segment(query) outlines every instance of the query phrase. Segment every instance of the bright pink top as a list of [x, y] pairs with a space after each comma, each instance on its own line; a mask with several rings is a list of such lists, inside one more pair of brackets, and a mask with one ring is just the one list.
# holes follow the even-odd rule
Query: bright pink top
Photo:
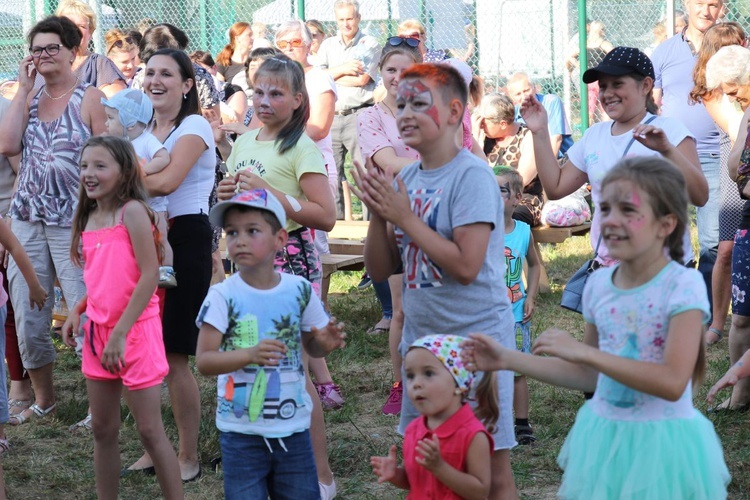
[[418, 160], [420, 155], [416, 150], [405, 145], [399, 134], [395, 119], [380, 103], [365, 110], [358, 115], [358, 143], [363, 157], [371, 157], [377, 152], [386, 147], [393, 147], [396, 156]]
[[[128, 230], [123, 223], [122, 218], [117, 225], [92, 231], [83, 231], [82, 238], [84, 267], [83, 276], [88, 296], [86, 312], [90, 320], [99, 325], [113, 328], [120, 318], [129, 302], [141, 274], [133, 249]], [[153, 296], [137, 321], [150, 318], [159, 314], [159, 303], [155, 287]]]
[[494, 446], [492, 437], [481, 422], [476, 417], [472, 409], [468, 404], [464, 404], [455, 414], [434, 430], [430, 430], [426, 424], [426, 417], [420, 417], [412, 421], [406, 429], [403, 447], [404, 465], [410, 486], [410, 491], [407, 497], [408, 500], [454, 499], [458, 500], [462, 498], [444, 485], [429, 471], [416, 462], [416, 446], [419, 441], [426, 438], [430, 438], [434, 435], [438, 437], [440, 449], [443, 460], [456, 469], [463, 472], [467, 472], [467, 465], [466, 460], [470, 444], [477, 433], [483, 433], [488, 437], [490, 444], [490, 460]]
[[469, 151], [471, 151], [473, 146], [472, 125], [471, 118], [471, 114], [467, 107], [464, 114], [462, 122], [463, 128], [463, 147]]

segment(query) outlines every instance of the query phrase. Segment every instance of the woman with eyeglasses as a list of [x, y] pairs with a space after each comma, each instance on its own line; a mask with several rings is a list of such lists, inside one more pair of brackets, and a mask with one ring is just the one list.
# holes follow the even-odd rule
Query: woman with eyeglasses
[[129, 86], [134, 76], [139, 69], [140, 60], [138, 56], [138, 48], [137, 41], [129, 34], [125, 33], [119, 29], [115, 28], [110, 30], [105, 34], [106, 52], [107, 59], [111, 60], [124, 76], [126, 80], [126, 84]]
[[[13, 220], [12, 230], [28, 254], [44, 288], [51, 293], [55, 276], [59, 281], [67, 304], [76, 304], [85, 293], [81, 269], [73, 264], [70, 257], [71, 227], [78, 200], [80, 150], [90, 136], [105, 133], [106, 116], [101, 100], [105, 93], [78, 77], [72, 67], [80, 48], [82, 36], [77, 26], [67, 17], [49, 17], [36, 24], [29, 32], [29, 55], [22, 60], [19, 70], [18, 90], [0, 126], [0, 154], [7, 156], [22, 154], [18, 175], [18, 188], [12, 199], [9, 215]], [[52, 317], [52, 301], [48, 301], [40, 311], [30, 307], [28, 289], [15, 262], [11, 260], [8, 268], [10, 296], [14, 309], [20, 354], [34, 390], [34, 403], [11, 415], [9, 423], [19, 425], [34, 419], [44, 418], [55, 411], [56, 403], [53, 381], [55, 350], [50, 338], [49, 329]], [[24, 399], [31, 399], [31, 387], [21, 381], [22, 391], [26, 392]], [[19, 398], [19, 387], [11, 385], [11, 398]], [[38, 75], [43, 84], [36, 89], [34, 83]]]
[[81, 42], [73, 66], [73, 70], [80, 79], [97, 87], [103, 91], [108, 98], [119, 91], [127, 87], [126, 79], [113, 62], [106, 57], [89, 51], [89, 45], [93, 33], [97, 26], [96, 16], [92, 8], [86, 3], [80, 0], [62, 0], [58, 6], [55, 15], [67, 17], [78, 27], [82, 35]]

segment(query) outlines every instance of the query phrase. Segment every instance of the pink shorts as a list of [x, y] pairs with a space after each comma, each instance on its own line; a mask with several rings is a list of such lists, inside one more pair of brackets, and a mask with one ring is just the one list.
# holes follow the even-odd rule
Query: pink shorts
[[125, 368], [118, 373], [111, 373], [104, 368], [101, 363], [101, 356], [113, 329], [88, 321], [84, 326], [84, 344], [83, 349], [82, 372], [87, 379], [107, 381], [121, 379], [123, 384], [130, 390], [139, 390], [161, 384], [164, 378], [169, 371], [163, 340], [161, 318], [158, 315], [136, 322], [127, 336], [125, 350]]

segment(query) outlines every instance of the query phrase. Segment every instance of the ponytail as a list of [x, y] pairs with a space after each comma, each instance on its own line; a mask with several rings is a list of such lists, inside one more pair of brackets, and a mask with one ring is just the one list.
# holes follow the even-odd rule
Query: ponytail
[[225, 67], [231, 65], [231, 58], [234, 52], [236, 44], [236, 38], [250, 28], [250, 24], [246, 22], [235, 22], [228, 30], [229, 43], [225, 45], [221, 52], [217, 55], [216, 62], [217, 64]]
[[288, 123], [280, 130], [275, 142], [279, 154], [282, 155], [293, 148], [304, 133], [307, 121], [310, 115], [310, 103], [305, 84], [305, 74], [301, 65], [283, 54], [278, 54], [264, 61], [258, 69], [254, 77], [255, 82], [261, 76], [278, 80], [284, 82], [292, 94], [301, 94], [302, 98], [299, 107], [294, 110]]
[[494, 433], [496, 429], [496, 424], [499, 418], [498, 386], [496, 372], [484, 372], [476, 390], [476, 394], [477, 406], [475, 410], [475, 415], [485, 426], [489, 433]]

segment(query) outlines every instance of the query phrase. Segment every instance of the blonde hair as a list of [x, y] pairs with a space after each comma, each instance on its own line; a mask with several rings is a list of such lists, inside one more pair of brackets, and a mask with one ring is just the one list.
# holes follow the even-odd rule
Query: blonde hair
[[425, 30], [424, 25], [420, 22], [414, 19], [407, 19], [399, 24], [397, 28], [397, 34], [399, 35], [405, 32], [417, 30], [421, 36], [425, 36]]
[[509, 124], [514, 122], [515, 118], [515, 107], [510, 98], [506, 95], [498, 93], [493, 93], [484, 96], [479, 107], [480, 115], [486, 120], [496, 123], [503, 121]]
[[95, 12], [88, 4], [79, 0], [63, 0], [59, 3], [55, 13], [56, 16], [66, 16], [66, 14], [70, 14], [79, 15], [87, 18], [89, 22], [89, 29], [92, 34], [95, 31], [97, 26], [97, 21]]
[[[138, 46], [133, 38], [133, 37], [117, 28], [109, 29], [105, 34], [105, 41], [106, 47], [105, 54], [109, 55], [111, 51], [115, 50], [122, 52], [138, 51]], [[119, 41], [122, 45], [118, 48], [113, 45]]]

